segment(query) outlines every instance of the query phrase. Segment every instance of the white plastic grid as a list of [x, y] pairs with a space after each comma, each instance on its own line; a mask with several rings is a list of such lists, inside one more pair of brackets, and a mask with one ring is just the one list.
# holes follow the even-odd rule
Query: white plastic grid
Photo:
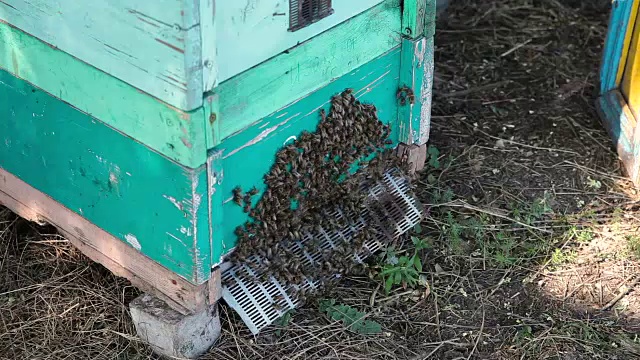
[[[329, 234], [322, 227], [319, 234], [304, 234], [302, 240], [295, 243], [294, 252], [303, 255], [305, 266], [310, 264], [321, 257], [321, 250], [311, 254], [305, 250], [303, 244], [317, 236], [321, 238], [320, 249], [333, 248], [335, 243], [349, 239], [361, 229], [368, 224], [378, 233], [375, 239], [367, 242], [363, 245], [364, 249], [360, 254], [354, 254], [355, 260], [359, 262], [363, 261], [365, 257], [381, 249], [383, 245], [390, 236], [395, 238], [408, 231], [422, 219], [422, 206], [411, 193], [409, 184], [405, 178], [395, 175], [393, 169], [384, 174], [383, 180], [371, 188], [368, 195], [370, 199], [379, 201], [383, 196], [396, 201], [385, 202], [390, 206], [384, 209], [385, 222], [393, 224], [394, 229], [381, 228], [381, 221], [377, 215], [365, 208], [356, 221], [343, 229]], [[223, 298], [240, 316], [253, 334], [257, 334], [262, 329], [271, 324], [289, 310], [294, 309], [299, 304], [299, 300], [286, 292], [286, 287], [273, 277], [264, 282], [252, 281], [248, 283], [239, 275], [243, 270], [251, 276], [260, 276], [255, 271], [245, 264], [238, 264], [227, 269], [223, 275]], [[301, 288], [317, 288], [317, 282], [306, 280]], [[334, 216], [339, 219], [344, 215], [335, 211]]]

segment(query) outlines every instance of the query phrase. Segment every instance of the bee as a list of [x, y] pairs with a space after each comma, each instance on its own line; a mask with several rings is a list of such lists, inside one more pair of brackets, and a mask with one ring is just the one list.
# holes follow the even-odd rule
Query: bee
[[236, 186], [233, 190], [233, 200], [237, 205], [242, 206], [242, 188], [241, 190], [240, 186]]
[[244, 205], [251, 205], [252, 201], [252, 198], [250, 194], [248, 193], [246, 193], [243, 198], [243, 201]]
[[258, 194], [259, 192], [259, 190], [255, 186], [251, 188], [248, 193], [249, 193], [250, 196], [254, 196]]

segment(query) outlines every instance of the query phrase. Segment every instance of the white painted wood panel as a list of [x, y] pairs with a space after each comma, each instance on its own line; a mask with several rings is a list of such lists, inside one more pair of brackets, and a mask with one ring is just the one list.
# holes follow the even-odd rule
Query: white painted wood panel
[[333, 0], [333, 14], [307, 27], [294, 32], [288, 31], [289, 25], [289, 0], [217, 0], [216, 5], [216, 19], [218, 58], [218, 80], [222, 82], [338, 24], [382, 2], [384, 0]]

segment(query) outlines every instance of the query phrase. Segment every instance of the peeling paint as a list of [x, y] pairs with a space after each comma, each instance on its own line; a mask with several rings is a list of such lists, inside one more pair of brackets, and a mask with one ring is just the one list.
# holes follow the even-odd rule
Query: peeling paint
[[192, 234], [192, 230], [183, 226], [181, 226], [179, 230], [181, 233], [187, 235], [187, 236], [191, 236]]
[[433, 38], [429, 38], [424, 45], [425, 49], [423, 57], [424, 57], [423, 63], [423, 78], [422, 87], [420, 93], [420, 99], [422, 106], [420, 110], [420, 124], [419, 135], [415, 138], [419, 144], [423, 144], [429, 141], [432, 100], [432, 89], [434, 70], [434, 60], [432, 56], [433, 52]]
[[166, 236], [167, 235], [172, 238], [179, 242], [182, 245], [186, 248], [187, 248], [187, 246], [184, 242], [183, 240], [176, 236], [168, 232], [166, 232]]
[[182, 211], [184, 210], [183, 205], [181, 202], [177, 201], [174, 197], [166, 195], [163, 195], [163, 197], [170, 201], [175, 206], [180, 210]]
[[292, 119], [300, 115], [300, 113], [297, 113], [292, 116], [284, 120], [278, 124], [272, 127], [268, 128], [264, 130], [257, 136], [245, 144], [235, 149], [223, 157], [224, 160], [229, 157], [247, 147], [254, 145], [263, 140], [270, 134], [278, 129], [279, 127], [284, 125]]
[[185, 146], [190, 149], [192, 148], [192, 144], [189, 141], [187, 137], [180, 137], [180, 139]]
[[127, 234], [124, 236], [127, 243], [128, 243], [137, 250], [140, 251], [142, 248], [137, 238], [137, 237], [132, 234]]

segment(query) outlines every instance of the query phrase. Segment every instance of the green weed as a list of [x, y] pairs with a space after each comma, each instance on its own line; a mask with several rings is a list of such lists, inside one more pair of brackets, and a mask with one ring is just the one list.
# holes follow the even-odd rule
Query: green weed
[[275, 335], [280, 336], [281, 334], [282, 328], [284, 328], [288, 327], [295, 313], [295, 310], [290, 310], [285, 313], [279, 318], [275, 321], [274, 320], [274, 325], [281, 328], [275, 331]]
[[435, 146], [431, 145], [430, 145], [427, 150], [428, 160], [428, 165], [435, 169], [440, 169], [441, 165], [439, 160], [440, 152]]
[[384, 264], [379, 275], [384, 285], [385, 294], [389, 294], [394, 285], [402, 285], [403, 288], [415, 288], [419, 281], [419, 276], [423, 269], [422, 262], [419, 255], [421, 250], [429, 248], [431, 246], [423, 239], [413, 236], [411, 237], [414, 247], [414, 251], [412, 256], [403, 255], [398, 257], [393, 246], [387, 249], [383, 258]]
[[367, 314], [359, 311], [348, 305], [340, 304], [336, 305], [335, 299], [326, 299], [320, 301], [319, 307], [320, 311], [324, 312], [333, 320], [342, 322], [347, 329], [356, 333], [365, 335], [381, 333], [381, 325], [377, 322], [369, 320], [364, 320]]
[[640, 259], [640, 236], [634, 235], [627, 235], [626, 237], [627, 245], [627, 249], [630, 253], [631, 255], [637, 259]]

